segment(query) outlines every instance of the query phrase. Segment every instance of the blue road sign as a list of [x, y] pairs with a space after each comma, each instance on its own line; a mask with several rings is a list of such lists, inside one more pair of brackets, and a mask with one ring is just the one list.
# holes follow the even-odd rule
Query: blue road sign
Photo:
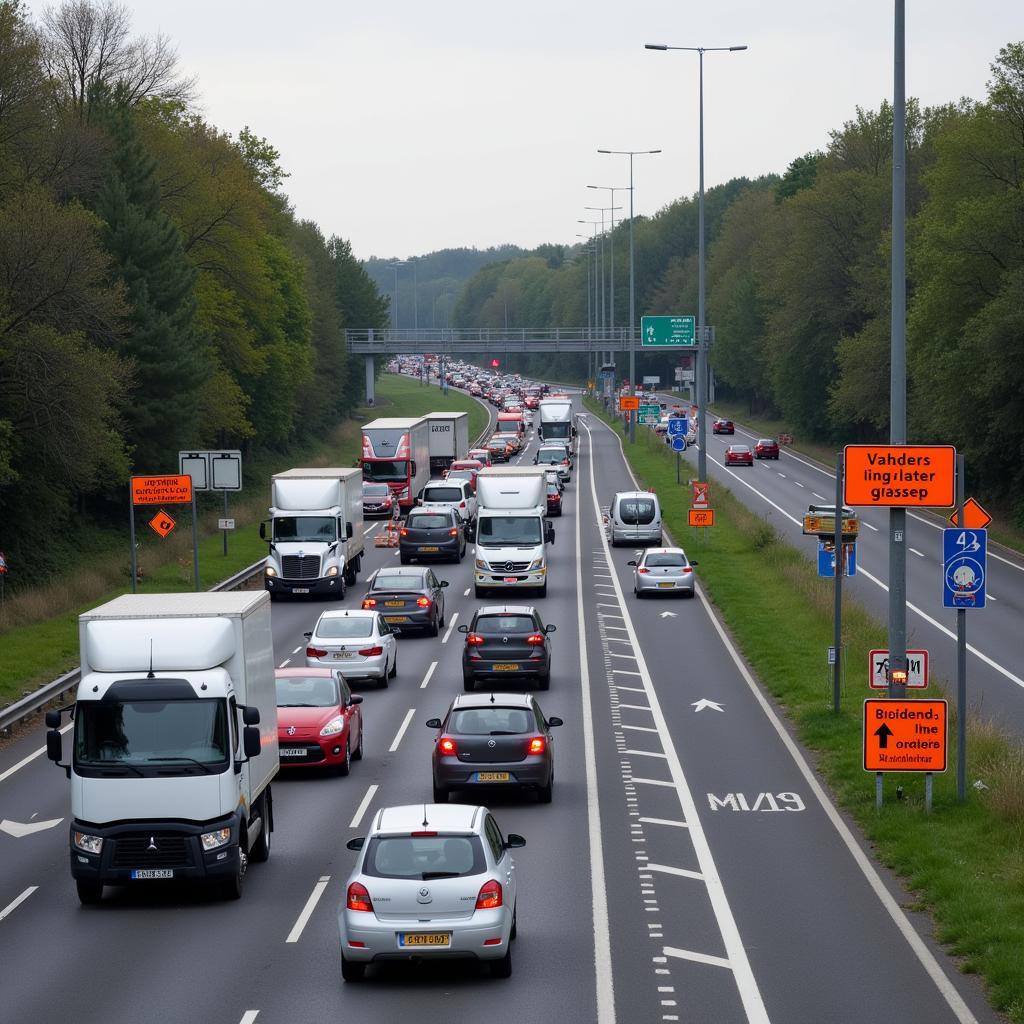
[[[818, 553], [818, 573], [819, 577], [834, 578], [835, 574], [835, 560], [834, 544], [826, 540], [819, 540]], [[845, 556], [845, 567], [844, 576], [850, 577], [855, 576], [857, 571], [856, 554], [856, 542], [848, 542], [843, 545]]]
[[684, 435], [677, 434], [672, 437], [672, 449], [677, 452], [682, 452], [686, 450], [686, 440]]
[[686, 417], [669, 417], [667, 424], [667, 432], [670, 437], [678, 435], [685, 436], [688, 432], [688, 421]]
[[981, 608], [985, 607], [987, 560], [987, 529], [973, 530], [957, 527], [943, 529], [943, 606], [949, 608]]

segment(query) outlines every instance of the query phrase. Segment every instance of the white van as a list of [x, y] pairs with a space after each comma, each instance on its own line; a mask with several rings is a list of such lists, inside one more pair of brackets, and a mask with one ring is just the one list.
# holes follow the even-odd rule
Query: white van
[[656, 546], [662, 546], [662, 517], [657, 494], [647, 491], [628, 491], [615, 494], [609, 509], [608, 517], [611, 546], [622, 544], [652, 544]]

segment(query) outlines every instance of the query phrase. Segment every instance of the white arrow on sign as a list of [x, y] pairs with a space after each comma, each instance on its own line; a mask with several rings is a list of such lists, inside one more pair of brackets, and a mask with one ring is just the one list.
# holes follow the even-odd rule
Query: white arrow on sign
[[676, 617], [676, 613], [668, 611], [663, 611], [660, 615], [661, 618]]
[[0, 831], [5, 832], [15, 838], [21, 838], [42, 831], [54, 828], [62, 822], [64, 818], [59, 818], [40, 822], [22, 823], [4, 819], [0, 823]]
[[710, 700], [702, 698], [698, 701], [692, 703], [696, 713], [708, 708], [724, 713], [724, 708], [720, 704]]

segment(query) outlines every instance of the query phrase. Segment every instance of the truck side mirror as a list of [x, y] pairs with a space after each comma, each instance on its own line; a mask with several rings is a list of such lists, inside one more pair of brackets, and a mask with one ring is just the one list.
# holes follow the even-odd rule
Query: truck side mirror
[[553, 525], [546, 522], [545, 525], [545, 542], [548, 543], [553, 544], [555, 540], [555, 533]]
[[61, 721], [61, 715], [59, 710], [48, 710], [45, 714], [45, 723], [48, 729], [59, 729]]
[[60, 763], [62, 756], [62, 737], [59, 729], [53, 728], [46, 733], [46, 747], [47, 757], [52, 761], [56, 763]]
[[351, 522], [347, 522], [345, 528], [345, 533], [346, 539], [350, 539], [354, 536], [353, 525]]
[[261, 751], [261, 739], [259, 730], [256, 726], [248, 725], [243, 729], [243, 750], [246, 758], [253, 758], [258, 756]]
[[412, 461], [410, 466], [411, 470], [411, 476], [414, 478], [417, 474], [417, 463], [414, 461]]
[[471, 541], [475, 541], [477, 532], [476, 524], [473, 522], [468, 522], [465, 526], [464, 532], [467, 540]]
[[266, 540], [266, 522], [261, 522], [259, 528], [259, 532], [261, 540]]
[[243, 723], [247, 726], [254, 726], [260, 724], [260, 714], [259, 709], [254, 706], [248, 705], [243, 708]]

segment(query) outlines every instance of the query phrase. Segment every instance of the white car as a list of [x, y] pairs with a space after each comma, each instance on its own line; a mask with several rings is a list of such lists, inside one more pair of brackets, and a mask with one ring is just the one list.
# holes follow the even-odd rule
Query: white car
[[371, 680], [386, 688], [389, 680], [397, 675], [397, 640], [395, 631], [376, 610], [325, 610], [312, 631], [305, 634], [308, 641], [305, 658], [307, 667], [330, 668], [339, 672], [348, 683], [357, 680]]
[[494, 977], [506, 978], [511, 975], [511, 943], [516, 937], [516, 872], [510, 850], [526, 845], [522, 835], [503, 835], [491, 812], [483, 806], [422, 803], [381, 809], [374, 817], [367, 836], [350, 840], [346, 846], [360, 854], [347, 886], [345, 900], [338, 912], [342, 977], [346, 982], [362, 981], [367, 966], [376, 961], [464, 958], [488, 962]]
[[476, 518], [478, 504], [472, 485], [467, 479], [453, 478], [449, 480], [430, 480], [422, 491], [418, 506], [427, 509], [454, 509], [464, 522], [470, 522]]

